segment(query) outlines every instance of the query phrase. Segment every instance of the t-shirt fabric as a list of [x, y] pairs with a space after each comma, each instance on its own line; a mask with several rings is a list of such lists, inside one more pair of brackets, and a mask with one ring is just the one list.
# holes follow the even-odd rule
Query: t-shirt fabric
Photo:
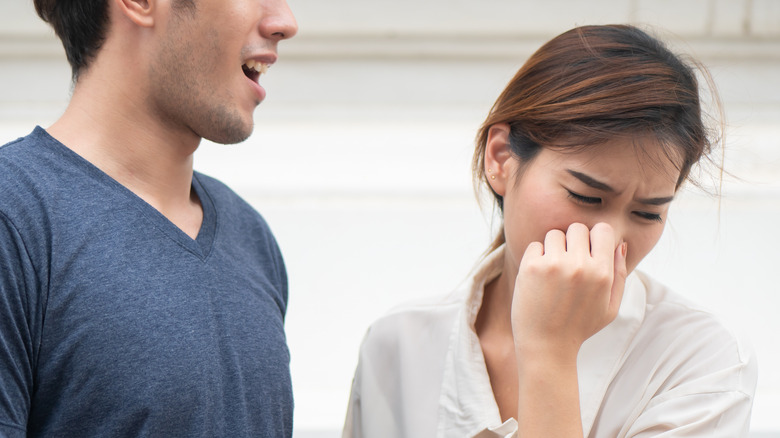
[[265, 221], [253, 208], [220, 182], [196, 172], [191, 185], [203, 207], [203, 222], [196, 239], [189, 237], [154, 208], [38, 127], [30, 135], [0, 147], [0, 437], [291, 437], [293, 401], [284, 323], [287, 301], [287, 277], [281, 253]]

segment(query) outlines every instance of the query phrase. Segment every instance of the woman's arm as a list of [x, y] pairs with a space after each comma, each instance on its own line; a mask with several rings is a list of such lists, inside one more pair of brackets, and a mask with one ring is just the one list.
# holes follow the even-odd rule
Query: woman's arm
[[584, 224], [572, 224], [565, 234], [557, 229], [547, 233], [544, 244], [535, 241], [528, 247], [521, 261], [515, 287], [512, 308], [512, 320], [518, 371], [518, 435], [525, 438], [536, 437], [582, 437], [577, 369], [577, 356], [582, 343], [610, 323], [617, 316], [627, 276], [625, 257], [627, 249], [625, 243], [616, 241], [615, 233], [608, 224], [596, 224], [591, 231]]

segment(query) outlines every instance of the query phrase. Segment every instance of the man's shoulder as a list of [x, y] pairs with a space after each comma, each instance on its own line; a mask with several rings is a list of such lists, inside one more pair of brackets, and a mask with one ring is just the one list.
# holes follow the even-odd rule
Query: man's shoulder
[[10, 176], [8, 170], [13, 169], [22, 169], [31, 165], [35, 166], [35, 162], [29, 162], [38, 155], [41, 155], [42, 150], [46, 147], [47, 143], [46, 138], [42, 135], [45, 131], [37, 126], [31, 133], [27, 135], [8, 142], [0, 147], [0, 168], [6, 171], [0, 173], [0, 178]]
[[33, 135], [29, 133], [29, 135], [12, 140], [0, 146], [0, 156], [9, 156], [9, 154], [13, 154], [17, 153], [21, 150], [18, 144], [21, 144], [35, 140], [29, 138]]
[[27, 182], [26, 176], [31, 181], [45, 182], [58, 175], [60, 168], [72, 164], [74, 160], [69, 156], [74, 154], [48, 134], [43, 128], [36, 126], [31, 133], [0, 146], [0, 178], [4, 181], [8, 180], [15, 181], [23, 180]]
[[29, 207], [38, 206], [48, 198], [47, 193], [63, 185], [56, 179], [64, 177], [59, 167], [66, 165], [63, 161], [57, 157], [57, 151], [47, 141], [44, 131], [38, 127], [30, 134], [0, 146], [0, 212], [8, 212]]

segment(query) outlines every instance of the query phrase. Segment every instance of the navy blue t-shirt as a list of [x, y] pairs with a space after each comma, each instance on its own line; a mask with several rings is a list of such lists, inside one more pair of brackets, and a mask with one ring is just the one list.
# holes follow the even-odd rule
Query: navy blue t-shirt
[[288, 350], [283, 327], [287, 301], [287, 279], [282, 257], [268, 226], [256, 211], [220, 182], [196, 173], [192, 183], [204, 209], [203, 223], [197, 238], [193, 240], [147, 203], [37, 127], [30, 135], [0, 148], [0, 437], [200, 437], [291, 437], [293, 405]]

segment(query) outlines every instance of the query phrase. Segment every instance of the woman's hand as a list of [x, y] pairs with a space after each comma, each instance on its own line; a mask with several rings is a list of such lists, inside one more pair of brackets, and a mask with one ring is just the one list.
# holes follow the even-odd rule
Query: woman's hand
[[561, 230], [552, 230], [547, 233], [544, 243], [534, 242], [528, 246], [521, 261], [515, 285], [512, 307], [513, 333], [519, 361], [529, 353], [537, 357], [555, 358], [576, 363], [576, 356], [583, 342], [610, 323], [616, 317], [622, 298], [626, 276], [626, 242], [618, 242], [612, 227], [605, 223], [598, 223], [590, 230], [580, 222], [570, 225], [565, 235]]
[[530, 437], [583, 437], [577, 369], [577, 354], [584, 341], [613, 321], [617, 314], [622, 298], [626, 276], [626, 242], [618, 242], [611, 225], [598, 223], [590, 230], [584, 224], [576, 223], [569, 226], [566, 234], [559, 230], [548, 231], [544, 243], [534, 242], [528, 246], [521, 261], [516, 281], [511, 312], [518, 373], [518, 435]]

